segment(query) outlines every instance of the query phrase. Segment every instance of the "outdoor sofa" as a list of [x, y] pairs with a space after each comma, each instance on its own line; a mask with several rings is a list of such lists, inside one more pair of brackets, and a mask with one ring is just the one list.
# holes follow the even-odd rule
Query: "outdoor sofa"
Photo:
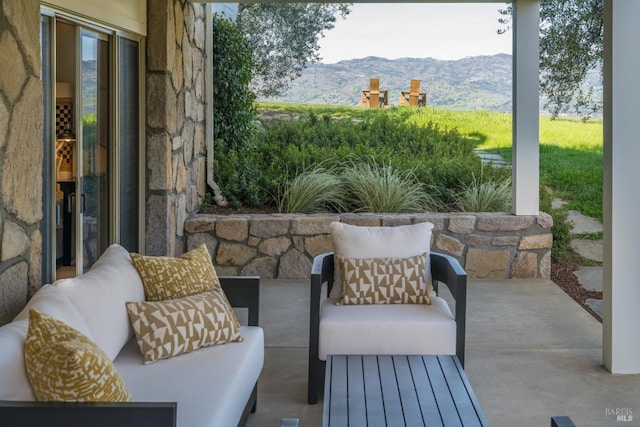
[[[59, 280], [38, 290], [14, 321], [0, 328], [0, 425], [9, 426], [116, 426], [123, 427], [134, 426], [225, 427], [243, 425], [256, 407], [257, 383], [264, 361], [264, 332], [258, 325], [259, 277], [219, 277], [222, 287], [231, 306], [248, 308], [248, 325], [239, 328], [242, 341], [208, 346], [146, 364], [130, 322], [126, 303], [145, 300], [142, 281], [127, 251], [119, 245], [111, 245], [88, 273], [75, 278]], [[25, 366], [25, 341], [31, 308], [65, 323], [94, 341], [112, 361], [129, 391], [132, 401], [121, 403], [83, 403], [37, 402]]]

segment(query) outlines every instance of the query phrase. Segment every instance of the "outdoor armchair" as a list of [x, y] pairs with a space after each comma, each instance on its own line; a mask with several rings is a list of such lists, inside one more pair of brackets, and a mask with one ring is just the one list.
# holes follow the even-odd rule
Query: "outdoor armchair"
[[[311, 275], [308, 392], [308, 401], [311, 405], [317, 402], [317, 394], [324, 386], [326, 355], [331, 354], [455, 354], [464, 365], [465, 339], [466, 273], [455, 258], [444, 254], [432, 253], [428, 255], [434, 292], [431, 296], [431, 304], [384, 304], [342, 305], [337, 298], [331, 298], [334, 281], [336, 255], [331, 251], [314, 258]], [[438, 296], [438, 283], [443, 283], [448, 287], [455, 304], [453, 314], [446, 300]], [[321, 291], [326, 282], [326, 295]]]

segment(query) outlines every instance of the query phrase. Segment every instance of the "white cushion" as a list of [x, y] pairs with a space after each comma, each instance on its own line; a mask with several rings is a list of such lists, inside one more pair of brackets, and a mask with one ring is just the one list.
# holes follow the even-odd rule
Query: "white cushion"
[[19, 320], [0, 327], [0, 400], [34, 401], [35, 399], [26, 371], [24, 357], [24, 344], [28, 326], [28, 320]]
[[82, 317], [65, 294], [55, 287], [50, 285], [43, 285], [34, 295], [20, 313], [16, 317], [13, 322], [0, 327], [0, 400], [36, 401], [34, 394], [26, 372], [24, 356], [24, 346], [28, 328], [29, 310], [33, 308], [66, 323], [89, 337], [92, 337], [88, 326]]
[[322, 303], [319, 330], [319, 359], [326, 360], [327, 354], [456, 354], [456, 325], [454, 317], [445, 300], [439, 297], [432, 297], [432, 305], [416, 304], [367, 305], [336, 305], [336, 299], [327, 299]]
[[75, 278], [56, 281], [53, 285], [64, 291], [86, 322], [91, 332], [91, 336], [96, 344], [102, 348], [109, 357], [113, 360], [133, 335], [133, 330], [130, 324], [125, 303], [129, 301], [141, 301], [145, 299], [143, 286], [139, 275], [132, 263], [128, 251], [115, 243], [107, 249], [88, 272]]
[[[355, 226], [338, 222], [331, 222], [330, 229], [335, 254], [347, 258], [406, 258], [420, 255], [426, 252], [429, 256], [433, 224], [428, 222], [404, 226], [386, 227], [371, 227]], [[339, 266], [336, 261], [334, 266], [335, 272], [334, 285], [331, 291], [331, 298], [340, 298], [342, 291]], [[425, 272], [427, 283], [431, 284], [431, 274], [430, 261], [428, 257]]]
[[44, 285], [38, 290], [19, 314], [15, 317], [14, 321], [29, 319], [29, 311], [33, 309], [61, 321], [80, 332], [93, 341], [93, 337], [88, 325], [80, 313], [72, 303], [64, 291], [55, 286], [49, 285]]
[[177, 402], [177, 426], [182, 427], [225, 427], [238, 425], [242, 412], [262, 369], [264, 360], [264, 337], [262, 328], [241, 326], [240, 330], [245, 341], [201, 348], [196, 351], [161, 360], [153, 364], [144, 365], [143, 358], [135, 339], [128, 343], [114, 362], [117, 369], [127, 385], [134, 401]]

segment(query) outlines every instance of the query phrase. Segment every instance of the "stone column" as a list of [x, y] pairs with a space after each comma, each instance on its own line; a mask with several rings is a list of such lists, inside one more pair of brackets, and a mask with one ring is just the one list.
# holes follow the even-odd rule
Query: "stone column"
[[0, 325], [9, 322], [26, 303], [28, 296], [41, 286], [42, 242], [39, 226], [42, 216], [42, 155], [43, 93], [40, 79], [39, 0], [0, 1], [0, 50], [5, 69], [0, 74]]
[[184, 251], [184, 223], [186, 218], [198, 210], [205, 192], [206, 155], [205, 150], [206, 101], [205, 90], [205, 5], [189, 3], [183, 0], [148, 0], [147, 75], [146, 79], [147, 129], [146, 165], [147, 169], [147, 194], [146, 253], [154, 255], [177, 255]]

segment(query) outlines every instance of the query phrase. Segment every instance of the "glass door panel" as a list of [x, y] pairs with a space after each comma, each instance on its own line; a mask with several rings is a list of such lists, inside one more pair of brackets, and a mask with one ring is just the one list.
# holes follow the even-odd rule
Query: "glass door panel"
[[109, 43], [107, 38], [97, 33], [81, 29], [80, 36], [80, 67], [79, 71], [81, 130], [79, 157], [77, 174], [80, 178], [80, 196], [76, 198], [76, 214], [81, 220], [77, 225], [77, 239], [76, 258], [79, 273], [87, 271], [107, 247], [109, 240], [109, 155], [111, 143], [109, 120], [110, 111], [109, 98]]
[[56, 202], [55, 193], [55, 144], [53, 131], [55, 116], [53, 112], [53, 84], [54, 74], [52, 53], [53, 49], [53, 19], [49, 16], [42, 15], [40, 30], [41, 56], [41, 71], [43, 90], [43, 164], [42, 172], [43, 186], [42, 198], [43, 216], [40, 226], [42, 238], [42, 283], [52, 283], [55, 277], [56, 241], [56, 235], [61, 218], [59, 206]]
[[120, 244], [131, 252], [139, 252], [140, 196], [139, 164], [140, 154], [140, 108], [139, 104], [140, 94], [139, 82], [140, 78], [139, 62], [140, 52], [139, 42], [123, 38], [120, 38], [118, 43], [119, 47], [119, 163], [119, 194]]

